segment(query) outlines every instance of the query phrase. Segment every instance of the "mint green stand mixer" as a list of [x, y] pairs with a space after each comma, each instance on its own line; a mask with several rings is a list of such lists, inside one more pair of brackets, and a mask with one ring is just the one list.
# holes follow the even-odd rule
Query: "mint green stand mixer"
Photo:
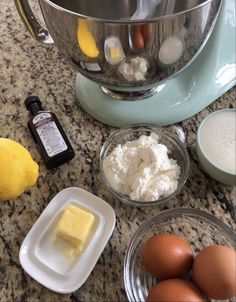
[[[109, 19], [99, 7], [103, 5], [109, 5], [109, 1], [104, 1], [101, 5], [97, 0], [97, 6], [92, 8], [92, 0], [85, 1], [87, 6], [80, 6], [78, 0], [74, 5], [59, 0], [55, 1], [39, 0], [48, 30], [42, 28], [34, 18], [27, 1], [21, 0], [14, 0], [25, 24], [35, 38], [43, 43], [55, 43], [65, 56], [75, 65], [79, 72], [75, 84], [75, 92], [81, 106], [87, 113], [100, 122], [117, 127], [138, 123], [152, 123], [162, 125], [169, 125], [187, 119], [202, 110], [229, 89], [236, 83], [236, 76], [235, 47], [236, 43], [235, 32], [235, 0], [182, 1], [181, 6], [179, 0], [160, 1], [150, 0], [151, 12], [145, 9], [145, 16], [137, 17], [137, 1], [130, 1], [127, 8], [127, 1], [121, 1], [111, 14], [107, 7]], [[92, 58], [83, 53], [78, 29], [84, 23], [90, 29], [99, 52], [98, 58]], [[147, 24], [152, 28], [152, 36], [144, 48], [140, 50], [133, 39], [131, 34]], [[143, 58], [134, 68], [144, 71], [140, 79], [132, 78], [131, 80], [122, 72], [121, 65], [129, 69], [133, 58]], [[107, 46], [116, 49], [120, 47], [119, 51], [118, 62], [112, 62]], [[161, 53], [167, 56], [160, 63]], [[180, 7], [188, 4], [192, 2], [192, 6]], [[169, 38], [176, 37], [171, 42]], [[171, 48], [175, 49], [171, 55]], [[136, 16], [134, 21], [131, 16]], [[164, 43], [167, 48], [163, 48]]]

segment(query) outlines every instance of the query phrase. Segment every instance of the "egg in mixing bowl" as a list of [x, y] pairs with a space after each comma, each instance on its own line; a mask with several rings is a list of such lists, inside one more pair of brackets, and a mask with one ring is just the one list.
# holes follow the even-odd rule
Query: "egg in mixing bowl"
[[193, 254], [190, 245], [183, 239], [175, 235], [166, 233], [156, 234], [150, 237], [144, 244], [142, 251], [142, 260], [145, 270], [155, 276], [159, 277], [163, 279], [181, 277], [188, 273], [191, 270], [193, 262]]
[[147, 302], [201, 302], [206, 301], [203, 293], [192, 283], [188, 281], [180, 279], [170, 279], [162, 281], [155, 286], [151, 289], [150, 289], [148, 293]]
[[194, 281], [197, 285], [209, 298], [218, 299], [228, 299], [233, 298], [236, 294], [236, 254], [234, 250], [225, 246], [216, 245], [212, 245], [205, 248], [198, 253], [195, 258], [193, 266], [193, 277]]

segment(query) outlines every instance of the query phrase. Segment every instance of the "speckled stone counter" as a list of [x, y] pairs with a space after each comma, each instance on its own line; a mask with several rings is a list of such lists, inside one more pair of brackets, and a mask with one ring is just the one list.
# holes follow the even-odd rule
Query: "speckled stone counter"
[[[33, 157], [40, 164], [40, 176], [36, 185], [31, 188], [17, 199], [0, 203], [0, 301], [126, 301], [123, 279], [123, 265], [124, 255], [130, 239], [141, 223], [161, 210], [174, 207], [188, 207], [202, 209], [215, 215], [235, 230], [235, 191], [232, 187], [221, 184], [213, 180], [200, 168], [195, 149], [196, 145], [196, 131], [202, 119], [212, 111], [222, 108], [233, 108], [235, 104], [235, 88], [229, 91], [207, 108], [192, 118], [178, 124], [184, 131], [191, 160], [191, 171], [187, 182], [180, 194], [168, 203], [158, 207], [141, 209], [125, 206], [115, 199], [105, 188], [99, 175], [98, 156], [102, 145], [113, 129], [94, 120], [81, 110], [79, 103], [75, 100], [74, 83], [76, 74], [55, 47], [51, 46], [46, 47], [34, 41], [26, 31], [17, 14], [13, 1], [2, 1], [0, 19], [0, 135], [14, 139], [20, 142], [29, 149]], [[80, 289], [72, 294], [64, 295], [57, 294], [40, 285], [25, 273], [20, 265], [18, 255], [21, 243], [28, 232], [46, 206], [56, 193], [69, 186], [81, 187], [93, 193], [107, 201], [115, 210], [117, 218], [116, 227], [112, 236], [88, 280]], [[41, 99], [45, 108], [56, 113], [76, 152], [75, 158], [70, 162], [52, 171], [47, 170], [43, 164], [32, 138], [27, 128], [28, 114], [23, 102], [29, 94], [37, 94]], [[174, 132], [176, 125], [169, 127]]]

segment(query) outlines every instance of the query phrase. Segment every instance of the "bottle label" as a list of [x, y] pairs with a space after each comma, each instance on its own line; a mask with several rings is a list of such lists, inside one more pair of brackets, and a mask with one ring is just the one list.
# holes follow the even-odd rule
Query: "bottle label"
[[67, 146], [56, 124], [52, 119], [52, 117], [50, 113], [41, 113], [36, 116], [33, 120], [33, 124], [35, 124], [37, 132], [49, 157], [52, 157], [66, 150]]

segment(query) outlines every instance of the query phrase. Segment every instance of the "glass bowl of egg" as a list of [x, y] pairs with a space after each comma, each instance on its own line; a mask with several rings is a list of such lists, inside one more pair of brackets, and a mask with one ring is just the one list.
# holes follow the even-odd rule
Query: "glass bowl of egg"
[[142, 224], [135, 233], [127, 249], [124, 262], [124, 280], [126, 293], [129, 301], [136, 302], [159, 302], [180, 301], [184, 302], [197, 301], [195, 302], [205, 301], [222, 300], [233, 301], [236, 294], [236, 256], [235, 249], [236, 245], [234, 232], [229, 227], [214, 216], [206, 212], [196, 209], [179, 208], [162, 211]]
[[108, 190], [117, 198], [124, 203], [133, 206], [147, 206], [156, 205], [166, 201], [175, 196], [183, 187], [187, 179], [189, 168], [189, 157], [185, 146], [177, 136], [169, 131], [165, 128], [154, 125], [146, 124], [136, 124], [114, 131], [102, 147], [100, 154], [100, 170], [102, 178]]

